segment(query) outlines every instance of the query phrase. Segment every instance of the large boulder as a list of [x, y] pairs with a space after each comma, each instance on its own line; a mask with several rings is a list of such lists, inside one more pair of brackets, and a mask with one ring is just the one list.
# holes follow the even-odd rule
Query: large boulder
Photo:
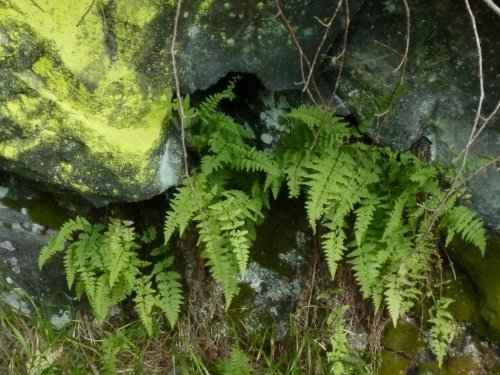
[[[379, 1], [369, 0], [355, 17], [350, 28], [343, 76], [338, 94], [361, 120], [383, 112], [387, 107], [383, 104], [396, 92], [396, 101], [386, 116], [381, 116], [371, 132], [377, 141], [400, 150], [408, 150], [426, 136], [426, 141], [420, 144], [430, 146], [427, 151], [431, 160], [439, 159], [449, 162], [458, 156], [466, 144], [475, 117], [479, 99], [478, 58], [471, 21], [463, 1], [438, 0], [434, 1], [419, 0], [410, 2], [410, 44], [408, 60], [403, 78], [405, 86], [396, 91], [402, 69], [396, 70], [405, 51], [407, 20], [403, 2], [395, 0]], [[483, 49], [483, 65], [486, 98], [482, 115], [487, 117], [500, 98], [500, 18], [481, 1], [473, 4]], [[469, 183], [473, 206], [480, 214], [490, 229], [500, 232], [500, 174], [493, 165], [479, 172]], [[500, 116], [496, 116], [475, 141], [471, 151], [471, 156], [487, 161], [500, 156]], [[335, 79], [338, 67], [329, 63], [322, 66], [325, 79], [330, 82]], [[330, 53], [334, 56], [338, 56], [342, 43], [340, 39]]]
[[162, 44], [169, 33], [163, 22], [165, 7], [153, 2], [135, 1], [102, 3], [70, 2], [55, 0], [7, 0], [0, 3], [0, 168], [41, 183], [47, 187], [56, 186], [78, 193], [98, 206], [113, 201], [139, 201], [160, 193], [178, 182], [181, 159], [176, 139], [166, 135], [172, 93]]

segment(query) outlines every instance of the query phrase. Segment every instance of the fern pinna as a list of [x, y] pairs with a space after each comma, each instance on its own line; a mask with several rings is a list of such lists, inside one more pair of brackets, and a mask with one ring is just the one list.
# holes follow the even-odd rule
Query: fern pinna
[[[164, 248], [155, 249], [149, 254], [154, 256], [161, 255], [163, 259], [156, 263], [151, 274], [147, 276], [142, 275], [142, 269], [152, 263], [140, 260], [136, 250], [142, 247], [138, 242], [139, 235], [135, 233], [132, 222], [111, 219], [107, 227], [99, 224], [92, 225], [84, 218], [78, 217], [74, 220], [69, 220], [41, 251], [39, 259], [40, 269], [48, 259], [57, 252], [65, 250], [64, 263], [69, 289], [76, 282], [76, 291], [79, 299], [85, 292], [96, 317], [101, 324], [106, 318], [109, 309], [135, 292], [136, 311], [150, 334], [152, 330], [151, 313], [154, 305], [164, 312], [172, 327], [176, 322], [183, 299], [181, 293], [181, 284], [177, 281], [180, 277], [179, 273], [167, 270], [173, 264], [173, 257], [166, 257]], [[140, 239], [145, 243], [152, 242], [157, 234], [151, 227]]]

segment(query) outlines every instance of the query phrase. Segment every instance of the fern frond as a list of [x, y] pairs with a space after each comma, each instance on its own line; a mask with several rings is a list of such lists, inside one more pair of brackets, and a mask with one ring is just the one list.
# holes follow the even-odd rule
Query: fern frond
[[165, 245], [169, 240], [177, 228], [181, 236], [188, 224], [193, 218], [198, 209], [194, 200], [191, 189], [185, 185], [184, 187], [178, 188], [174, 198], [171, 202], [171, 210], [168, 211], [165, 223], [164, 235], [165, 239]]
[[158, 290], [158, 295], [156, 296], [155, 303], [164, 313], [171, 327], [174, 327], [177, 321], [183, 301], [182, 290], [182, 285], [177, 281], [182, 277], [176, 272], [171, 271], [167, 272], [161, 272], [157, 274], [156, 279]]
[[71, 240], [73, 232], [78, 231], [86, 231], [90, 227], [90, 223], [84, 218], [80, 217], [76, 217], [75, 221], [71, 219], [62, 226], [58, 234], [54, 237], [52, 237], [48, 244], [42, 248], [38, 261], [39, 268], [41, 269], [42, 267], [49, 258], [56, 253], [65, 250], [65, 240]]
[[388, 278], [386, 285], [385, 295], [388, 308], [390, 316], [395, 327], [396, 325], [401, 313], [403, 300], [402, 294], [403, 294], [399, 284], [398, 279], [396, 275], [392, 274]]
[[125, 271], [130, 263], [130, 259], [136, 256], [133, 252], [136, 249], [140, 248], [140, 246], [134, 242], [135, 237], [134, 230], [131, 226], [132, 222], [123, 222], [117, 219], [110, 219], [110, 224], [108, 225], [108, 229], [103, 235], [102, 243], [103, 245], [103, 249], [107, 250], [102, 254], [106, 259], [105, 263], [106, 271], [109, 272], [109, 287], [112, 288], [121, 273]]
[[379, 276], [379, 269], [373, 266], [376, 259], [376, 255], [371, 254], [375, 248], [375, 245], [370, 243], [365, 243], [349, 254], [349, 258], [353, 258], [348, 262], [352, 265], [352, 268], [355, 272], [355, 277], [365, 298], [371, 296], [371, 292], [377, 281]]
[[344, 242], [346, 238], [344, 231], [341, 227], [331, 228], [330, 226], [330, 230], [327, 234], [323, 235], [324, 240], [322, 244], [325, 254], [328, 266], [332, 279], [334, 279], [339, 261], [342, 259], [343, 254], [346, 249]]
[[49, 348], [41, 353], [37, 348], [35, 352], [35, 355], [28, 360], [26, 364], [27, 370], [27, 375], [37, 375], [47, 373], [47, 371], [59, 358], [63, 352], [63, 346], [60, 346], [56, 349]]
[[392, 210], [383, 235], [382, 240], [391, 235], [398, 228], [403, 225], [402, 214], [403, 214], [403, 210], [408, 199], [406, 195], [402, 195], [397, 198]]
[[454, 301], [452, 299], [443, 297], [437, 301], [436, 305], [432, 307], [429, 311], [431, 318], [428, 320], [432, 325], [430, 332], [431, 336], [431, 343], [432, 349], [438, 360], [439, 367], [441, 367], [444, 358], [450, 349], [450, 345], [456, 333], [456, 328], [452, 322], [453, 318], [447, 310], [448, 306]]
[[445, 246], [447, 246], [451, 241], [456, 233], [460, 233], [463, 239], [472, 244], [478, 247], [483, 255], [486, 248], [486, 240], [485, 236], [486, 232], [483, 227], [482, 220], [476, 218], [476, 213], [464, 206], [458, 206], [445, 213], [445, 220], [447, 235]]
[[105, 320], [110, 306], [110, 300], [108, 297], [110, 293], [109, 280], [108, 276], [104, 274], [99, 277], [95, 283], [95, 288], [92, 294], [87, 289], [86, 291], [95, 316], [101, 325]]
[[145, 327], [149, 335], [152, 335], [152, 328], [151, 311], [155, 304], [156, 300], [154, 296], [155, 290], [151, 286], [150, 276], [144, 276], [138, 279], [136, 285], [134, 289], [136, 293], [136, 297], [133, 299], [135, 303], [135, 308], [139, 316], [141, 321]]
[[358, 246], [361, 245], [364, 236], [373, 218], [374, 213], [377, 207], [378, 200], [370, 195], [370, 198], [366, 198], [361, 201], [361, 206], [355, 210], [356, 217], [355, 228], [355, 235]]
[[208, 260], [206, 264], [210, 269], [211, 276], [223, 286], [226, 303], [226, 308], [228, 308], [233, 298], [238, 292], [238, 288], [237, 271], [238, 273], [237, 263], [233, 253], [228, 248], [228, 237], [227, 233], [221, 236], [219, 231], [213, 228], [218, 224], [209, 222], [207, 226], [208, 227], [206, 232], [201, 224], [197, 225], [200, 229], [200, 236], [199, 241], [205, 245], [205, 249], [201, 255]]
[[250, 361], [246, 354], [242, 350], [238, 348], [233, 348], [231, 355], [226, 361], [218, 366], [219, 372], [222, 375], [249, 375], [253, 372], [250, 366]]
[[248, 261], [249, 251], [250, 245], [248, 240], [246, 236], [249, 232], [245, 230], [233, 230], [229, 232], [229, 239], [232, 246], [232, 250], [236, 257], [240, 273], [242, 278], [244, 279], [245, 274]]

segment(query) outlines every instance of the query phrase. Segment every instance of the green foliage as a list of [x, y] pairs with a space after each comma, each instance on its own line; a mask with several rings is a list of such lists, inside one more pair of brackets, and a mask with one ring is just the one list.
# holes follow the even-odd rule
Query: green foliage
[[327, 324], [333, 326], [333, 332], [330, 338], [331, 349], [327, 354], [328, 359], [331, 363], [331, 373], [334, 375], [341, 375], [345, 373], [344, 363], [349, 358], [346, 333], [344, 331], [344, 326], [346, 321], [343, 317], [345, 313], [349, 308], [348, 304], [333, 310], [328, 317]]
[[[215, 110], [221, 99], [232, 99], [233, 81], [227, 90], [211, 97], [197, 109], [187, 108], [192, 117], [186, 127], [191, 135], [190, 147], [197, 149], [201, 156], [201, 166], [193, 171], [192, 180], [199, 203], [197, 207], [188, 181], [178, 189], [165, 223], [165, 237], [167, 242], [176, 230], [181, 234], [193, 222], [213, 277], [223, 285], [227, 307], [238, 291], [238, 274], [243, 279], [248, 261], [248, 253], [255, 236], [255, 226], [261, 223], [271, 195], [276, 197], [285, 181], [291, 197], [305, 196], [307, 217], [313, 230], [323, 226], [323, 248], [330, 273], [334, 278], [340, 259], [348, 259], [364, 297], [373, 299], [376, 310], [386, 305], [394, 323], [410, 309], [421, 292], [418, 284], [426, 277], [431, 259], [436, 256], [435, 237], [439, 230], [447, 232], [447, 244], [457, 233], [484, 252], [485, 240], [481, 222], [469, 208], [455, 205], [463, 191], [454, 192], [445, 204], [440, 205], [446, 195], [440, 188], [437, 168], [422, 161], [410, 153], [399, 153], [384, 147], [370, 146], [358, 141], [360, 135], [357, 130], [323, 108], [302, 106], [291, 110], [287, 117], [292, 133], [282, 136], [283, 146], [272, 152], [261, 151], [250, 145], [251, 135], [229, 117]], [[438, 226], [429, 229], [436, 211]], [[189, 97], [183, 103], [189, 105]]]
[[429, 311], [431, 318], [427, 321], [432, 324], [430, 332], [431, 336], [431, 344], [433, 351], [437, 357], [440, 368], [444, 358], [449, 350], [449, 346], [455, 335], [456, 331], [455, 327], [453, 324], [453, 318], [447, 310], [448, 306], [454, 301], [452, 299], [443, 297], [437, 301], [437, 302]]
[[[251, 134], [229, 117], [216, 111], [217, 106], [221, 99], [233, 99], [232, 89], [235, 83], [233, 81], [228, 89], [207, 99], [196, 112], [196, 116], [187, 126], [192, 137], [191, 146], [195, 148], [203, 155], [200, 169], [191, 177], [204, 218], [193, 198], [191, 188], [186, 179], [182, 187], [178, 188], [165, 222], [165, 239], [167, 243], [174, 232], [178, 230], [181, 236], [190, 222], [194, 222], [199, 234], [199, 242], [204, 248], [202, 255], [206, 259], [212, 275], [223, 287], [227, 307], [238, 292], [238, 273], [244, 278], [248, 260], [248, 253], [255, 236], [255, 226], [263, 220], [263, 210], [269, 203], [269, 189], [276, 197], [281, 183], [279, 165], [275, 156], [250, 146], [244, 141], [252, 138]], [[237, 175], [244, 171], [249, 178], [238, 180]], [[190, 101], [186, 100], [184, 105]]]
[[119, 362], [117, 355], [122, 351], [126, 349], [130, 349], [132, 346], [130, 339], [126, 337], [123, 330], [117, 330], [115, 334], [110, 334], [103, 341], [101, 345], [101, 355], [102, 369], [106, 375], [113, 375], [117, 373]]
[[57, 252], [65, 251], [64, 263], [69, 289], [76, 282], [76, 291], [79, 299], [85, 293], [96, 317], [101, 324], [106, 318], [109, 308], [122, 301], [134, 292], [137, 311], [148, 332], [152, 332], [151, 312], [155, 306], [164, 312], [171, 326], [175, 325], [183, 299], [181, 294], [180, 275], [176, 272], [167, 270], [173, 264], [173, 257], [165, 257], [164, 248], [159, 248], [152, 251], [150, 255], [163, 257], [154, 265], [153, 272], [149, 275], [142, 275], [141, 269], [152, 263], [140, 260], [137, 251], [141, 246], [138, 242], [148, 243], [153, 241], [156, 235], [155, 229], [148, 229], [142, 237], [135, 232], [131, 222], [111, 218], [107, 228], [101, 224], [92, 225], [84, 218], [78, 217], [74, 220], [69, 220], [41, 251], [39, 262], [40, 269], [48, 259]]
[[242, 350], [238, 348], [233, 348], [231, 355], [225, 362], [221, 363], [218, 367], [218, 373], [221, 375], [249, 375], [253, 372], [250, 366], [250, 360]]

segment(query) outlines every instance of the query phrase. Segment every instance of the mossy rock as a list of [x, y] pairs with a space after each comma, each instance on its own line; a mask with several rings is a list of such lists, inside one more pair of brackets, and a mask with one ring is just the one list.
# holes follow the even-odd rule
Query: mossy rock
[[403, 354], [409, 358], [413, 358], [422, 350], [426, 348], [426, 344], [419, 331], [416, 327], [409, 325], [400, 323], [395, 327], [390, 324], [384, 333], [382, 340], [382, 345], [387, 349]]
[[406, 375], [411, 363], [410, 359], [391, 351], [387, 350], [383, 350], [381, 353], [381, 367], [379, 368], [378, 375]]
[[487, 242], [487, 247], [483, 258], [478, 249], [457, 239], [449, 246], [449, 251], [450, 255], [470, 277], [471, 280], [477, 288], [478, 292], [480, 309], [478, 311], [486, 321], [490, 329], [485, 332], [488, 337], [500, 343], [500, 258], [498, 253], [500, 249], [500, 238], [490, 238]]

